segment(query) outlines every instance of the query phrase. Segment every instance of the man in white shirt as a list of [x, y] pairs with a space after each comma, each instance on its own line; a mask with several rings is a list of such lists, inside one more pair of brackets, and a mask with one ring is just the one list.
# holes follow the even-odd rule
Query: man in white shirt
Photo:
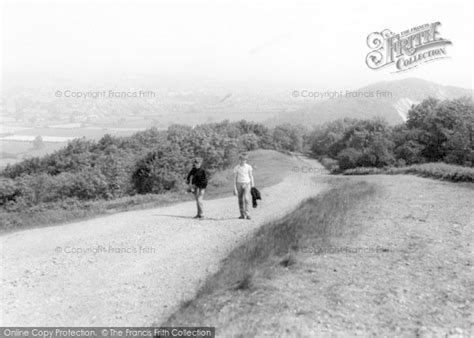
[[248, 158], [246, 154], [241, 154], [239, 157], [239, 163], [234, 169], [234, 195], [238, 196], [239, 207], [240, 211], [240, 219], [246, 219], [250, 220], [251, 218], [249, 213], [250, 209], [251, 199], [251, 188], [254, 187], [254, 181], [252, 172], [253, 170], [252, 166], [246, 163]]

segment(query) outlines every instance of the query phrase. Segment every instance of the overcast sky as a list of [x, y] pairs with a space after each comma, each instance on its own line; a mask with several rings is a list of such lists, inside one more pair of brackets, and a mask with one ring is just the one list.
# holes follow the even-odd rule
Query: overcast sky
[[[197, 84], [231, 83], [264, 88], [274, 86], [319, 89], [352, 89], [378, 81], [417, 77], [443, 84], [472, 88], [473, 55], [474, 9], [471, 0], [459, 1], [448, 0], [438, 1], [289, 1], [191, 1], [119, 2], [115, 1], [73, 2], [63, 0], [56, 2], [36, 2], [6, 1], [2, 7], [2, 66], [5, 84], [22, 79], [27, 82], [42, 79], [61, 79], [97, 81], [110, 78], [126, 79], [131, 78], [166, 82], [172, 80]], [[425, 64], [408, 72], [393, 74], [390, 69], [370, 70], [365, 63], [366, 54], [370, 51], [366, 44], [367, 34], [387, 28], [397, 33], [436, 20], [443, 23], [439, 30], [442, 37], [454, 43], [446, 48], [451, 58]]]

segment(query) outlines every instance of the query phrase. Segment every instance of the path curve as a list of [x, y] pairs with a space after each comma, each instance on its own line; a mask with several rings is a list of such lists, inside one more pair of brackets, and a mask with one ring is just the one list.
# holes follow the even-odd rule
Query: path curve
[[[0, 248], [2, 256], [2, 274], [0, 282], [2, 310], [0, 326], [144, 326], [165, 320], [182, 301], [192, 297], [208, 275], [217, 271], [220, 261], [236, 246], [261, 225], [280, 218], [291, 211], [305, 198], [316, 195], [327, 188], [313, 180], [314, 174], [293, 172], [277, 185], [262, 190], [262, 200], [257, 209], [252, 209], [252, 221], [237, 219], [238, 213], [236, 197], [224, 198], [205, 202], [206, 215], [210, 218], [200, 221], [192, 219], [195, 213], [195, 202], [186, 202], [167, 207], [125, 212], [70, 224], [21, 231], [0, 236]], [[301, 165], [322, 168], [317, 161], [300, 157]]]

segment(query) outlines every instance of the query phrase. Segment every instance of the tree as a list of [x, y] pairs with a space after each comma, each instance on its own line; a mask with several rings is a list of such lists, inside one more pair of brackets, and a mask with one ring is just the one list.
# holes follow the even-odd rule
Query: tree
[[[335, 148], [344, 149], [337, 154], [339, 159], [343, 153], [343, 161], [351, 165], [372, 167], [371, 166], [381, 167], [395, 163], [393, 152], [393, 148], [394, 144], [391, 140], [391, 130], [385, 121], [377, 118], [374, 119], [354, 121], [354, 124], [345, 131], [343, 137], [337, 143]], [[357, 151], [359, 157], [354, 159], [355, 151], [344, 152], [347, 148]]]
[[411, 108], [408, 114], [407, 127], [410, 130], [416, 135], [416, 140], [422, 147], [421, 154], [425, 161], [443, 161], [450, 163], [465, 165], [473, 165], [473, 151], [474, 107], [472, 99], [468, 98], [441, 101], [430, 98]]
[[179, 189], [179, 183], [183, 181], [185, 173], [185, 169], [184, 166], [185, 160], [177, 145], [172, 145], [172, 146], [149, 153], [145, 158], [139, 161], [133, 174], [132, 178], [136, 191], [141, 194], [152, 193], [161, 193], [165, 191]]
[[301, 127], [288, 124], [281, 124], [283, 125], [276, 126], [273, 132], [273, 142], [277, 149], [287, 150], [292, 151], [302, 151], [303, 147], [303, 131]]
[[396, 126], [392, 129], [392, 138], [394, 145], [394, 156], [398, 159], [403, 160], [405, 164], [413, 164], [420, 163], [424, 162], [424, 158], [422, 155], [422, 151], [424, 147], [419, 141], [419, 135], [420, 131], [417, 129], [408, 129], [405, 123], [400, 125]]
[[255, 149], [259, 148], [259, 141], [260, 141], [259, 137], [252, 133], [248, 134], [245, 134], [239, 137], [239, 142], [241, 146], [242, 150], [247, 151], [255, 150]]
[[329, 122], [319, 126], [316, 126], [307, 138], [307, 142], [312, 153], [319, 156], [326, 155], [335, 158], [340, 151], [344, 149], [344, 145], [340, 142], [344, 136], [345, 132], [358, 122], [354, 119], [346, 118]]
[[39, 136], [36, 136], [33, 142], [33, 147], [36, 151], [37, 150], [41, 149], [45, 147], [42, 136], [38, 135]]
[[339, 164], [339, 168], [343, 170], [354, 168], [357, 166], [359, 160], [362, 155], [362, 153], [356, 149], [352, 148], [346, 148], [339, 153], [337, 157]]

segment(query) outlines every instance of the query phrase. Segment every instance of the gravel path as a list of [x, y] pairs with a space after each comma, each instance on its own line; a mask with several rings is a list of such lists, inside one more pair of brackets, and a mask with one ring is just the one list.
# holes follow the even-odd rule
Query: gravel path
[[[299, 202], [322, 191], [325, 187], [316, 185], [311, 174], [293, 172], [279, 184], [262, 190], [262, 198], [257, 209], [252, 210], [252, 220], [238, 220], [237, 198], [232, 197], [204, 202], [207, 219], [199, 221], [192, 219], [195, 213], [195, 202], [187, 202], [168, 207], [127, 212], [64, 225], [21, 231], [0, 237], [2, 275], [0, 283], [2, 310], [0, 326], [143, 326], [164, 320], [181, 301], [191, 297], [209, 274], [216, 271], [220, 262], [228, 252], [264, 223], [280, 218], [296, 207]], [[320, 168], [319, 162], [301, 158], [302, 164]], [[258, 172], [255, 180], [258, 187]]]

